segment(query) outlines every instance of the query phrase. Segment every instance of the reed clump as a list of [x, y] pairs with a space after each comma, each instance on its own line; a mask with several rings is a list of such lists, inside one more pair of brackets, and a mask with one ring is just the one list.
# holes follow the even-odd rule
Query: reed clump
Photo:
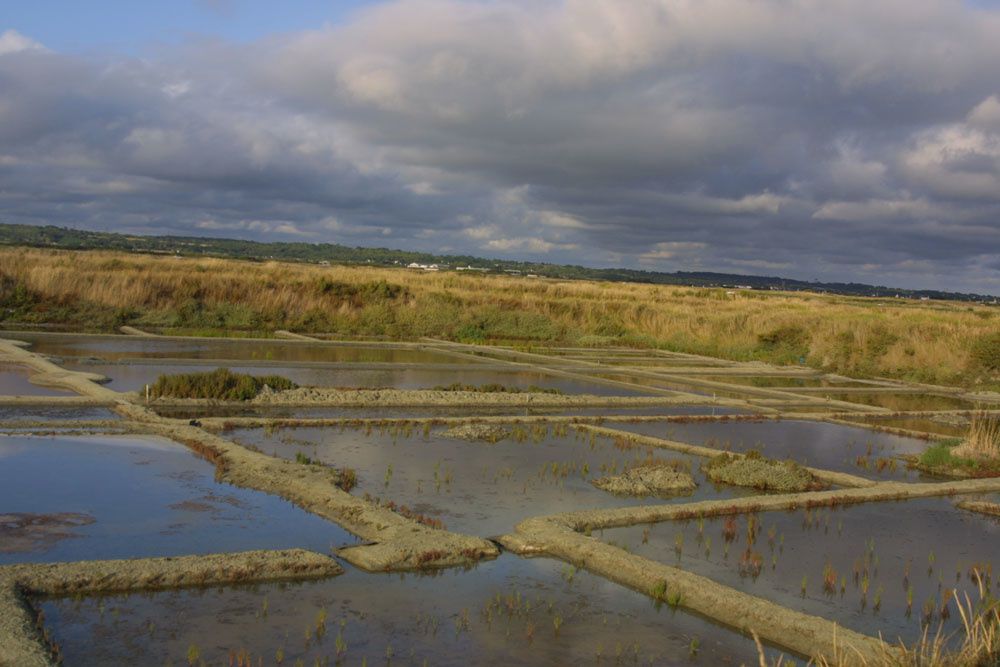
[[226, 368], [220, 368], [209, 372], [168, 375], [161, 375], [154, 384], [150, 386], [150, 396], [154, 398], [162, 397], [180, 399], [211, 399], [229, 401], [244, 401], [253, 399], [267, 388], [274, 391], [282, 391], [296, 388], [298, 385], [286, 378], [277, 375], [259, 376], [235, 373]]
[[984, 412], [978, 412], [973, 415], [970, 421], [969, 433], [961, 445], [955, 447], [953, 451], [954, 455], [979, 461], [1000, 461], [1000, 417], [992, 416]]
[[[886, 643], [874, 654], [863, 654], [852, 648], [836, 644], [833, 655], [817, 657], [810, 662], [818, 667], [833, 667], [837, 665], [850, 664], [862, 667], [974, 667], [1000, 664], [1000, 602], [992, 598], [987, 590], [981, 589], [979, 601], [973, 601], [967, 594], [964, 598], [952, 592], [951, 597], [954, 601], [961, 619], [962, 627], [954, 633], [946, 634], [939, 630], [932, 634], [927, 626], [919, 641], [912, 644], [901, 643], [894, 645]], [[770, 665], [777, 667], [791, 663], [781, 656], [774, 660], [769, 659], [755, 632], [754, 637], [758, 649], [759, 663], [762, 667]]]

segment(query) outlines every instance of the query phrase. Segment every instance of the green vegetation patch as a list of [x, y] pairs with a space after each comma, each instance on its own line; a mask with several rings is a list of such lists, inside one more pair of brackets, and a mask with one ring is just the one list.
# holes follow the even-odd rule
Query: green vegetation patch
[[971, 371], [996, 379], [1000, 374], [1000, 331], [995, 331], [980, 335], [971, 344], [969, 362]]
[[522, 388], [503, 385], [496, 383], [477, 385], [458, 383], [454, 383], [449, 385], [440, 385], [433, 387], [433, 391], [458, 392], [487, 393], [532, 393], [555, 394], [560, 395], [564, 393], [563, 391], [555, 388], [546, 388], [533, 385], [526, 388]]
[[231, 401], [246, 401], [254, 398], [266, 387], [273, 391], [282, 391], [297, 388], [297, 384], [286, 378], [277, 375], [259, 376], [234, 373], [227, 368], [220, 368], [210, 372], [167, 375], [161, 375], [150, 389], [151, 396], [155, 398], [163, 397], [176, 398], [211, 399]]
[[802, 325], [784, 325], [767, 332], [758, 334], [758, 350], [771, 360], [781, 363], [791, 363], [808, 355], [811, 335]]
[[956, 454], [956, 448], [960, 453], [964, 440], [957, 438], [940, 441], [931, 445], [919, 456], [916, 466], [920, 469], [934, 473], [962, 477], [980, 477], [1000, 475], [1000, 459], [982, 460], [966, 457]]
[[751, 450], [743, 457], [725, 454], [715, 458], [703, 465], [703, 469], [712, 482], [723, 483], [769, 491], [788, 492], [798, 492], [817, 489], [823, 486], [806, 468], [791, 460], [781, 461], [766, 458], [755, 450]]

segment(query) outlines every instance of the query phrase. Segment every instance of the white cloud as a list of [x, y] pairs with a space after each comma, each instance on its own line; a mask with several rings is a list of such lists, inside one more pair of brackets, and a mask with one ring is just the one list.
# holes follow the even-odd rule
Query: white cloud
[[557, 249], [562, 250], [571, 250], [580, 247], [576, 244], [568, 243], [554, 243], [541, 238], [533, 237], [519, 237], [515, 238], [502, 238], [489, 240], [483, 247], [494, 251], [526, 251], [530, 253], [542, 254], [550, 252]]
[[587, 225], [574, 216], [561, 213], [554, 211], [542, 211], [537, 214], [539, 221], [544, 225], [550, 227], [570, 229], [585, 229]]
[[44, 51], [45, 47], [41, 44], [27, 37], [12, 29], [9, 29], [0, 34], [0, 56], [8, 54], [26, 51]]
[[941, 196], [974, 199], [986, 199], [1000, 201], [1000, 133], [984, 131], [965, 123], [957, 123], [919, 133], [910, 148], [901, 155], [901, 165], [906, 176], [918, 186]]
[[989, 130], [1000, 132], [1000, 96], [995, 94], [990, 96], [977, 105], [970, 113], [968, 119], [969, 124], [985, 130]]
[[670, 259], [684, 258], [696, 255], [701, 251], [708, 247], [706, 243], [700, 242], [658, 242], [651, 249], [644, 252], [639, 255], [639, 260], [644, 263], [655, 262], [659, 260]]
[[[235, 235], [383, 244], [429, 251], [475, 252], [518, 257], [543, 254], [555, 261], [714, 269], [744, 267], [787, 272], [791, 277], [851, 278], [859, 265], [897, 267], [895, 276], [929, 261], [951, 285], [988, 285], [1000, 272], [997, 262], [974, 259], [995, 244], [1000, 208], [1000, 10], [980, 10], [958, 0], [696, 0], [500, 0], [385, 0], [334, 27], [275, 36], [253, 44], [195, 43], [145, 59], [55, 54], [11, 30], [0, 37], [0, 78], [0, 216], [7, 220], [156, 230], [230, 230]], [[927, 284], [932, 273], [913, 269], [912, 280]]]
[[836, 201], [826, 202], [812, 214], [812, 218], [822, 220], [868, 221], [898, 219], [922, 219], [930, 217], [938, 217], [948, 214], [945, 208], [933, 205], [928, 200], [876, 200], [854, 201]]

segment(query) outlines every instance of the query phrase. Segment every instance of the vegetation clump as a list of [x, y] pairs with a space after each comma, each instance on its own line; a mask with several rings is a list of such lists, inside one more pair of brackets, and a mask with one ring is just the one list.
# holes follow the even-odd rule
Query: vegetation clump
[[981, 335], [972, 342], [969, 353], [969, 359], [970, 371], [989, 377], [995, 378], [1000, 375], [1000, 331], [993, 331]]
[[466, 384], [457, 382], [449, 385], [440, 385], [433, 387], [433, 391], [458, 392], [485, 393], [510, 393], [514, 394], [523, 393], [539, 393], [560, 395], [564, 393], [562, 390], [555, 388], [548, 388], [531, 385], [527, 388], [523, 388], [493, 383], [478, 385]]
[[802, 325], [783, 325], [764, 333], [758, 334], [758, 341], [759, 347], [763, 352], [768, 353], [770, 359], [787, 363], [795, 361], [806, 356], [809, 352], [810, 334]]
[[591, 481], [596, 487], [614, 494], [636, 496], [667, 495], [690, 492], [698, 486], [689, 471], [689, 463], [681, 460], [649, 460], [632, 467], [618, 475], [607, 476]]
[[154, 398], [165, 397], [183, 399], [210, 399], [230, 401], [244, 401], [253, 399], [267, 388], [272, 391], [282, 391], [297, 388], [297, 384], [286, 378], [277, 375], [259, 376], [234, 373], [225, 367], [208, 372], [167, 375], [161, 375], [150, 388], [150, 396]]
[[723, 483], [769, 491], [787, 492], [798, 492], [820, 488], [822, 484], [805, 468], [792, 460], [780, 461], [766, 458], [756, 450], [751, 450], [743, 456], [724, 454], [704, 464], [703, 469], [712, 482]]
[[925, 450], [918, 459], [917, 467], [933, 472], [965, 477], [970, 476], [991, 476], [1000, 475], [1000, 418], [991, 416], [985, 413], [976, 413], [970, 421], [969, 432], [965, 439], [957, 438], [939, 441]]
[[492, 424], [463, 424], [451, 428], [443, 432], [444, 436], [449, 438], [465, 440], [472, 442], [483, 441], [493, 444], [510, 437], [511, 431], [503, 426]]

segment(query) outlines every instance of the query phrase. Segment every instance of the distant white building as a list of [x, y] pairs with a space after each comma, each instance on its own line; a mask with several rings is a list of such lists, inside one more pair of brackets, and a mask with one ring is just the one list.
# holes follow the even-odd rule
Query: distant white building
[[439, 271], [440, 267], [436, 264], [432, 264], [428, 265], [414, 262], [407, 265], [407, 268], [428, 271]]

